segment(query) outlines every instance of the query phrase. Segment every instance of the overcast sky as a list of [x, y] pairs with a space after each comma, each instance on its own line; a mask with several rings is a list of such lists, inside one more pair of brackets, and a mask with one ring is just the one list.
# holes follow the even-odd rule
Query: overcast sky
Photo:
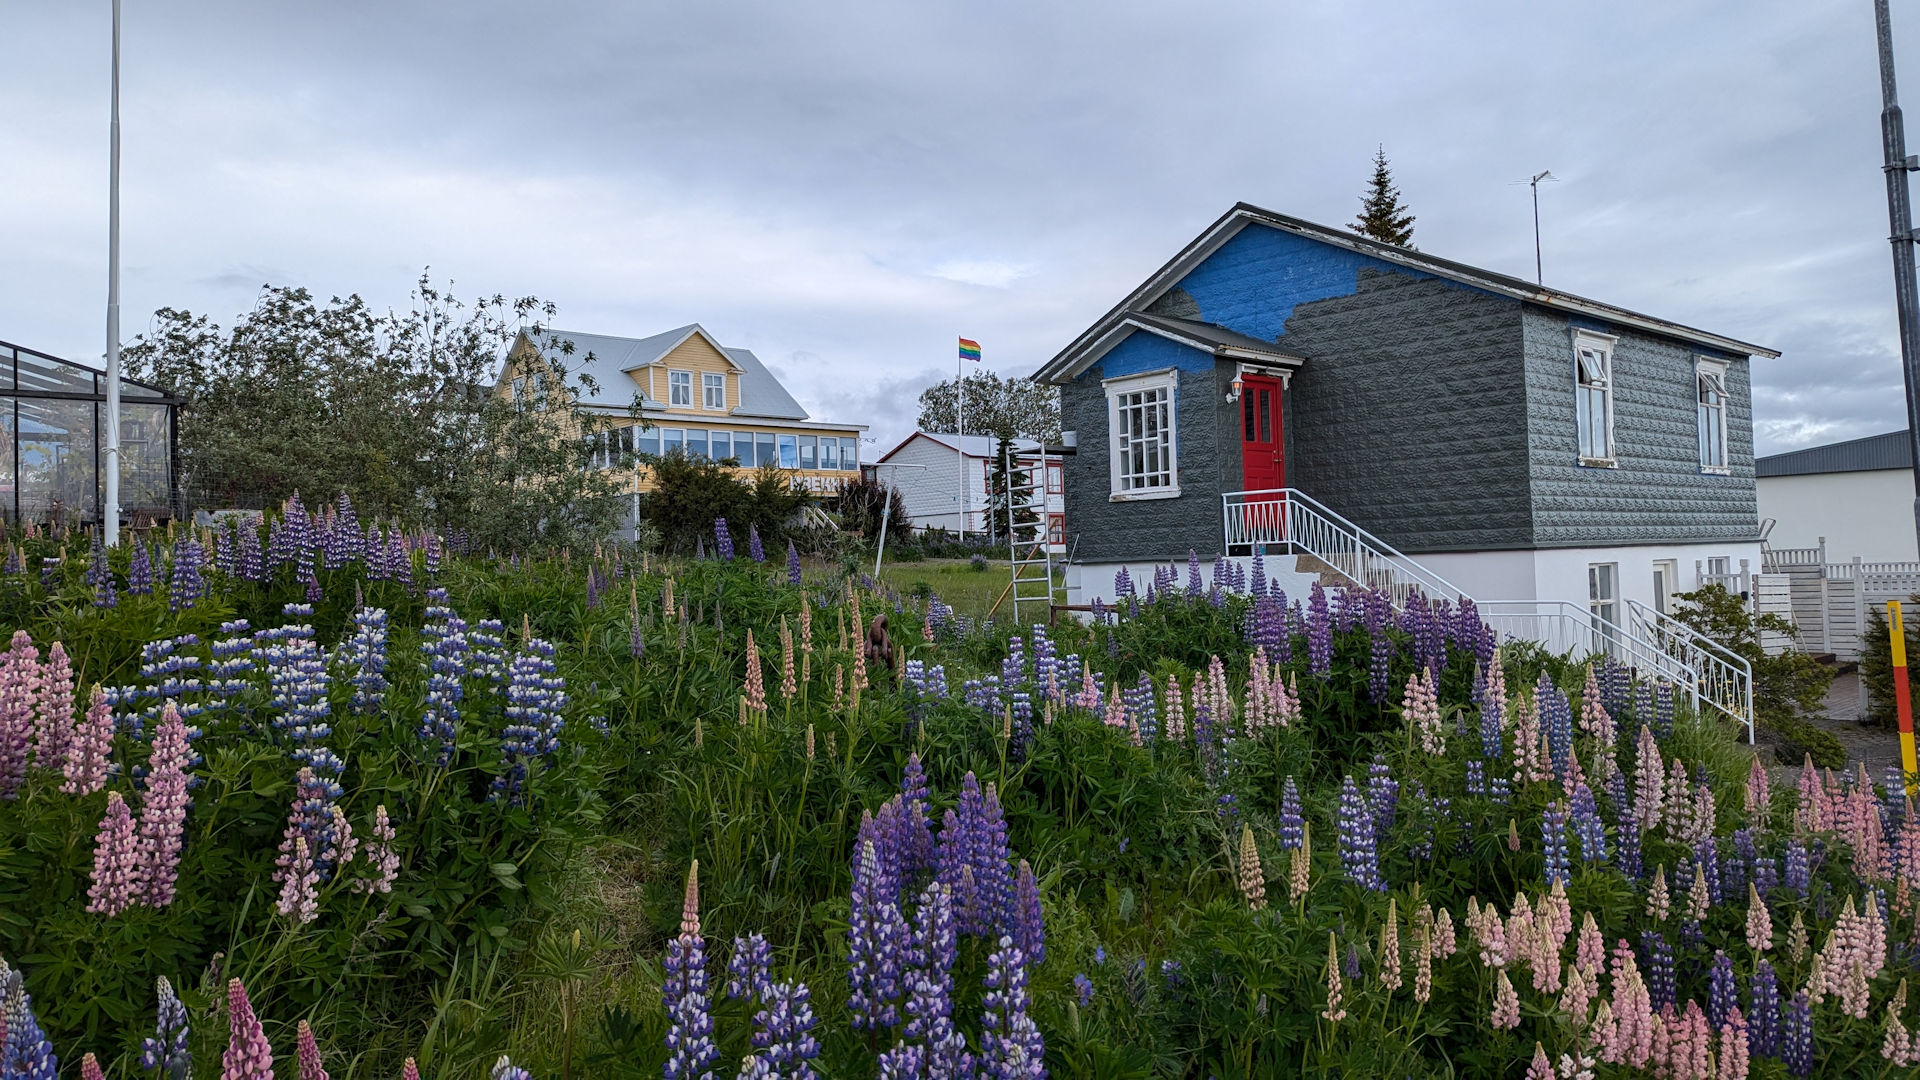
[[[1904, 422], [1887, 241], [1870, 0], [1525, 2], [961, 3], [498, 2], [125, 0], [123, 36], [123, 329], [130, 340], [159, 306], [185, 307], [229, 324], [269, 281], [398, 305], [424, 266], [463, 293], [532, 294], [559, 304], [562, 328], [638, 337], [692, 321], [761, 355], [817, 417], [868, 422], [883, 445], [910, 428], [920, 388], [952, 372], [955, 335], [980, 339], [990, 368], [1030, 373], [1237, 199], [1334, 225], [1351, 221], [1376, 143], [1386, 145], [1423, 251], [1523, 276], [1534, 268], [1527, 174], [1552, 169], [1541, 206], [1547, 284], [1782, 350], [1754, 367], [1760, 452], [1890, 430]], [[85, 360], [103, 354], [109, 0], [3, 0], [0, 39], [10, 44], [0, 91], [0, 338]], [[1920, 108], [1920, 3], [1894, 2], [1894, 19], [1913, 103]]]

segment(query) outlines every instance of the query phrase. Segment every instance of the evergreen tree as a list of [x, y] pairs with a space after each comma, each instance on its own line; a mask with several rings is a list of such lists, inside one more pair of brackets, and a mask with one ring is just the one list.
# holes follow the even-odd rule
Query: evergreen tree
[[1382, 145], [1376, 152], [1373, 175], [1366, 194], [1361, 197], [1363, 208], [1358, 218], [1350, 227], [1357, 233], [1393, 245], [1410, 248], [1415, 218], [1400, 201], [1400, 195], [1393, 181], [1388, 161]]

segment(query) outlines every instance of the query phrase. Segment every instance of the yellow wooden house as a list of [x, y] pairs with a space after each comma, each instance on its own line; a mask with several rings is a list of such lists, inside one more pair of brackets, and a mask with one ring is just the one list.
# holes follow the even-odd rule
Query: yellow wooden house
[[[556, 330], [521, 333], [510, 350], [496, 392], [517, 397], [537, 391], [556, 363], [571, 376], [588, 375], [595, 385], [577, 405], [581, 411], [599, 415], [612, 427], [598, 435], [597, 459], [603, 467], [633, 467], [635, 490], [645, 492], [652, 484], [645, 465], [625, 466], [632, 451], [644, 456], [681, 451], [694, 458], [733, 464], [743, 477], [763, 464], [777, 464], [810, 490], [827, 495], [860, 475], [860, 439], [867, 426], [813, 420], [749, 349], [724, 346], [697, 323], [641, 339]], [[643, 422], [635, 423], [631, 407], [638, 394]]]

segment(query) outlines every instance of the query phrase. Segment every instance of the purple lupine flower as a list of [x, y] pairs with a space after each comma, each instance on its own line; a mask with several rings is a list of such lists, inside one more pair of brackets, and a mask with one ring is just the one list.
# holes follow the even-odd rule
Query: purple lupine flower
[[509, 670], [504, 713], [507, 722], [502, 739], [504, 774], [493, 779], [490, 799], [520, 806], [525, 800], [523, 789], [532, 760], [553, 754], [559, 744], [559, 733], [564, 724], [561, 714], [567, 702], [564, 679], [556, 673], [554, 645], [542, 639], [530, 637], [513, 660]]
[[1037, 1026], [1028, 1014], [1027, 960], [1009, 936], [999, 938], [999, 947], [988, 957], [989, 971], [985, 981], [987, 992], [983, 1000], [981, 1076], [997, 1080], [1038, 1080], [1046, 1075], [1044, 1064], [1044, 1040]]
[[470, 650], [467, 625], [447, 604], [447, 591], [438, 587], [428, 590], [424, 624], [421, 631], [422, 666], [427, 676], [425, 700], [419, 734], [421, 742], [435, 748], [437, 765], [443, 767], [451, 762], [455, 748], [455, 737], [464, 691], [463, 679], [467, 672]]
[[1694, 861], [1700, 866], [1706, 886], [1707, 901], [1709, 906], [1721, 903], [1726, 895], [1722, 888], [1721, 873], [1721, 862], [1717, 854], [1717, 842], [1713, 836], [1706, 836], [1696, 843], [1694, 850]]
[[1009, 935], [1032, 964], [1039, 964], [1045, 961], [1045, 932], [1040, 891], [1028, 861], [1022, 858], [1015, 882]]
[[1781, 883], [1776, 858], [1768, 855], [1755, 855], [1752, 864], [1752, 883], [1762, 896], [1766, 896]]
[[1135, 687], [1135, 697], [1137, 708], [1136, 720], [1144, 745], [1151, 746], [1156, 742], [1159, 732], [1156, 700], [1151, 676], [1143, 670], [1140, 675]]
[[680, 933], [668, 943], [662, 992], [663, 1004], [670, 1021], [666, 1042], [671, 1054], [663, 1072], [667, 1080], [704, 1080], [720, 1053], [714, 1041], [705, 962], [705, 943], [700, 931], [698, 908], [698, 865], [696, 861], [689, 874]]
[[[905, 874], [912, 876], [935, 868], [935, 843], [928, 817], [930, 790], [918, 753], [911, 753], [901, 783], [902, 813], [898, 819], [900, 830], [894, 841]], [[944, 675], [942, 671], [942, 695], [944, 695]]]
[[816, 1074], [811, 1063], [818, 1056], [820, 1048], [812, 1033], [815, 1017], [810, 1005], [810, 990], [803, 984], [781, 983], [770, 987], [764, 998], [765, 1006], [754, 1015], [755, 1031], [752, 1037], [752, 1045], [763, 1052], [757, 1058], [766, 1062], [771, 1076], [811, 1080]]
[[1725, 952], [1717, 950], [1710, 970], [1709, 1003], [1708, 1015], [1710, 1023], [1716, 1030], [1724, 1026], [1729, 1012], [1737, 1006], [1737, 989], [1732, 961]]
[[100, 821], [94, 847], [92, 872], [86, 911], [112, 918], [144, 900], [143, 868], [136, 844], [134, 821], [119, 791], [109, 791], [105, 818]]
[[1296, 851], [1306, 836], [1306, 819], [1300, 815], [1300, 788], [1294, 784], [1294, 778], [1289, 775], [1281, 791], [1281, 848], [1285, 851]]
[[1400, 787], [1398, 782], [1392, 778], [1391, 770], [1383, 758], [1377, 757], [1369, 764], [1369, 777], [1367, 793], [1368, 807], [1372, 818], [1377, 845], [1385, 843], [1396, 819]]
[[507, 1055], [502, 1055], [496, 1061], [490, 1074], [489, 1080], [532, 1080], [531, 1072], [513, 1064]]
[[1387, 892], [1387, 886], [1380, 874], [1376, 844], [1376, 834], [1369, 807], [1352, 775], [1344, 777], [1338, 812], [1337, 839], [1342, 864], [1349, 877], [1362, 887], [1379, 892]]
[[890, 1052], [896, 1068], [927, 1069], [901, 1074], [911, 1076], [972, 1077], [972, 1056], [967, 1052], [965, 1037], [953, 1026], [953, 967], [957, 954], [957, 935], [950, 889], [936, 880], [921, 893], [914, 928], [907, 987], [905, 1039], [917, 1040], [921, 1046], [900, 1045]]
[[1641, 933], [1642, 958], [1647, 970], [1647, 984], [1652, 1007], [1657, 1012], [1663, 1008], [1677, 1005], [1677, 991], [1673, 949], [1664, 935], [1657, 930], [1647, 929]]
[[175, 612], [192, 608], [206, 593], [205, 583], [201, 573], [202, 552], [199, 543], [189, 538], [183, 538], [175, 543], [172, 556], [173, 568], [170, 583], [169, 609]]
[[1075, 973], [1072, 983], [1075, 991], [1079, 1006], [1085, 1008], [1091, 1005], [1094, 994], [1094, 985], [1084, 972]]
[[1465, 773], [1465, 789], [1468, 795], [1485, 796], [1487, 792], [1485, 770], [1482, 760], [1478, 758], [1467, 761]]
[[897, 1003], [902, 993], [902, 970], [911, 947], [909, 930], [897, 904], [884, 895], [890, 884], [885, 879], [873, 840], [863, 841], [854, 873], [848, 932], [850, 993], [848, 1006], [853, 1015], [853, 1026], [860, 1030], [891, 1027], [899, 1023]]
[[733, 544], [725, 517], [717, 517], [714, 522], [714, 531], [716, 538], [716, 550], [719, 558], [725, 561], [731, 561], [734, 554]]
[[1804, 841], [1796, 839], [1789, 842], [1785, 850], [1784, 869], [1784, 884], [1804, 899], [1810, 895], [1811, 887], [1811, 870], [1808, 850]]
[[1383, 590], [1370, 590], [1366, 596], [1366, 626], [1370, 639], [1369, 699], [1377, 704], [1388, 702], [1391, 690], [1391, 664], [1395, 654], [1395, 643], [1387, 631], [1386, 626], [1391, 612], [1390, 599]]
[[1326, 592], [1316, 581], [1311, 589], [1306, 622], [1306, 632], [1309, 656], [1309, 668], [1312, 674], [1324, 678], [1330, 674], [1332, 650], [1332, 628]]
[[1264, 550], [1262, 546], [1256, 545], [1251, 561], [1250, 580], [1247, 591], [1250, 596], [1259, 597], [1266, 595], [1268, 579], [1264, 563]]
[[11, 1080], [57, 1080], [58, 1061], [31, 1007], [31, 1000], [20, 971], [10, 969], [0, 960], [0, 1053], [0, 1074]]
[[[292, 758], [322, 774], [338, 776], [345, 766], [320, 741], [331, 735], [328, 671], [310, 623], [292, 623], [256, 633], [254, 654], [268, 673], [269, 706], [278, 714], [272, 724], [293, 743]], [[285, 605], [284, 612], [291, 617], [312, 616], [312, 609], [303, 605]]]
[[1476, 677], [1475, 695], [1480, 717], [1480, 733], [1483, 757], [1491, 761], [1499, 761], [1504, 747], [1504, 724], [1505, 708], [1499, 686], [1503, 676], [1492, 672], [1490, 667], [1483, 667]]
[[184, 846], [185, 820], [190, 801], [188, 794], [190, 779], [187, 770], [193, 758], [186, 727], [172, 701], [164, 705], [161, 719], [157, 728], [145, 778], [145, 790], [139, 832], [146, 903], [156, 908], [168, 906], [174, 899], [180, 857]]
[[128, 592], [137, 595], [151, 595], [153, 590], [153, 568], [146, 544], [136, 541], [131, 545], [132, 549], [128, 578]]
[[746, 937], [736, 937], [733, 942], [733, 953], [728, 966], [729, 977], [726, 988], [727, 998], [734, 1000], [749, 998], [763, 1001], [772, 985], [770, 974], [772, 958], [770, 945], [762, 935], [756, 932]]
[[1127, 568], [1123, 565], [1116, 572], [1114, 576], [1114, 594], [1117, 599], [1134, 595], [1135, 590], [1131, 576]]
[[388, 615], [384, 609], [363, 607], [351, 615], [356, 631], [337, 653], [352, 672], [350, 679], [355, 688], [351, 701], [352, 709], [363, 715], [371, 715], [381, 708], [389, 684], [386, 678]]
[[1803, 990], [1795, 993], [1791, 1001], [1785, 1006], [1780, 1041], [1780, 1057], [1790, 1075], [1803, 1078], [1813, 1075], [1814, 1053], [1814, 1030], [1811, 1008], [1807, 993]]
[[1570, 802], [1570, 818], [1575, 838], [1580, 844], [1582, 861], [1590, 863], [1607, 861], [1607, 851], [1604, 825], [1600, 818], [1593, 793], [1584, 781], [1577, 781]]
[[791, 539], [788, 544], [787, 561], [787, 581], [790, 586], [797, 587], [802, 584], [802, 574], [800, 558]]
[[1645, 874], [1641, 851], [1641, 837], [1639, 831], [1628, 818], [1616, 831], [1618, 866], [1622, 874], [1633, 880], [1638, 880]]
[[749, 544], [749, 558], [756, 563], [764, 563], [766, 558], [763, 544], [757, 529], [757, 525], [750, 523]]
[[983, 794], [973, 772], [964, 776], [958, 806], [948, 811], [936, 845], [936, 877], [951, 889], [961, 932], [977, 936], [995, 935], [1004, 925], [1012, 893], [1005, 825], [996, 794], [991, 788]]
[[1545, 880], [1549, 886], [1557, 883], [1563, 885], [1570, 883], [1566, 835], [1567, 813], [1556, 799], [1543, 810], [1540, 827], [1544, 844]]
[[141, 1069], [159, 1071], [165, 1080], [190, 1080], [191, 1058], [188, 1044], [190, 1032], [187, 1010], [176, 995], [171, 983], [163, 976], [157, 980], [158, 1000], [155, 1036], [142, 1040]]
[[1657, 737], [1664, 741], [1672, 736], [1674, 728], [1674, 705], [1675, 701], [1674, 688], [1671, 683], [1661, 682], [1655, 689], [1652, 730]]
[[1573, 746], [1573, 717], [1570, 702], [1566, 696], [1548, 677], [1543, 670], [1536, 686], [1536, 701], [1551, 763], [1555, 776], [1564, 781], [1567, 775]]
[[1754, 973], [1749, 983], [1748, 1004], [1745, 1017], [1749, 1026], [1749, 1047], [1752, 1055], [1773, 1057], [1779, 1055], [1780, 1046], [1781, 1005], [1776, 975], [1769, 960], [1762, 958], [1756, 961]]
[[117, 607], [117, 599], [112, 572], [102, 538], [97, 533], [93, 539], [90, 565], [84, 580], [95, 589], [94, 607], [109, 609]]
[[1184, 593], [1189, 597], [1200, 597], [1204, 591], [1204, 585], [1200, 569], [1200, 563], [1197, 553], [1194, 549], [1190, 549], [1188, 564], [1188, 575]]

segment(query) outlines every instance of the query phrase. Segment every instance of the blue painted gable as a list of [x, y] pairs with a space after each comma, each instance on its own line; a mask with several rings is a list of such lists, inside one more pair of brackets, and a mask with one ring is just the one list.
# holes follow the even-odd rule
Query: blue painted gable
[[1214, 361], [1212, 354], [1197, 348], [1169, 340], [1156, 334], [1136, 329], [1103, 356], [1098, 365], [1102, 378], [1108, 379], [1174, 368], [1186, 371], [1212, 374]]
[[[1224, 327], [1266, 341], [1277, 341], [1285, 334], [1285, 323], [1299, 304], [1356, 294], [1361, 269], [1378, 270], [1426, 280], [1430, 275], [1351, 250], [1259, 224], [1249, 224], [1180, 280], [1175, 288], [1182, 290], [1197, 304], [1200, 312], [1183, 316]], [[1476, 292], [1484, 291], [1449, 281], [1450, 285]]]

